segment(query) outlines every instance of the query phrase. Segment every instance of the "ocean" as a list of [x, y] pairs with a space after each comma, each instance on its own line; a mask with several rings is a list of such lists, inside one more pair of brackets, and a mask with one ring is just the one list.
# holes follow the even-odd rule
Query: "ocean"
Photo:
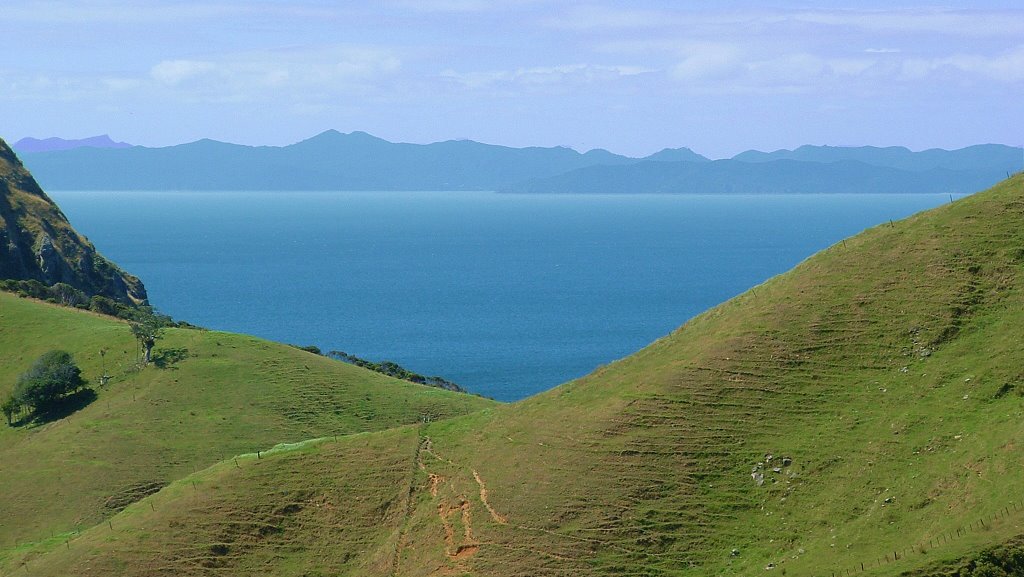
[[58, 191], [50, 193], [71, 221], [105, 256], [144, 280], [152, 303], [163, 313], [210, 329], [242, 332], [282, 342], [342, 351], [373, 360], [391, 360], [424, 375], [439, 375], [477, 393], [505, 401], [518, 400], [570, 380], [638, 350], [703, 311], [791, 267], [817, 251], [866, 228], [951, 201], [948, 195], [517, 195], [478, 192], [110, 192]]

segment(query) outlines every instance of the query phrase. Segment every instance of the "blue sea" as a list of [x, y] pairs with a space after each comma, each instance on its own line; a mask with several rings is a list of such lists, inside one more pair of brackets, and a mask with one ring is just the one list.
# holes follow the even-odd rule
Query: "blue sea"
[[111, 259], [146, 282], [152, 304], [173, 317], [213, 329], [247, 333], [283, 342], [343, 351], [372, 360], [391, 360], [421, 374], [442, 376], [480, 394], [506, 401], [521, 399], [580, 376], [639, 349], [704, 310], [790, 268], [811, 254], [863, 229], [951, 201], [949, 195], [510, 195], [481, 192], [57, 192], [51, 193], [75, 227]]

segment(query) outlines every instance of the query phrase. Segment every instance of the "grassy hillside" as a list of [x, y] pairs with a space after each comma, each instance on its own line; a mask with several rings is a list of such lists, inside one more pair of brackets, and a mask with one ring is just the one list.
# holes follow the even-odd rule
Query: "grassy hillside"
[[317, 441], [257, 459], [229, 460], [179, 482], [81, 534], [54, 537], [50, 553], [29, 560], [24, 572], [34, 575], [530, 575], [849, 575], [950, 574], [990, 550], [1011, 547], [1024, 532], [1024, 451], [1024, 177], [1019, 175], [994, 189], [896, 223], [876, 227], [827, 249], [792, 270], [696, 318], [638, 353], [540, 396], [447, 420], [377, 433]]
[[[0, 570], [35, 554], [46, 538], [99, 524], [128, 504], [174, 480], [232, 456], [315, 437], [377, 430], [469, 412], [495, 404], [488, 400], [404, 382], [289, 347], [241, 335], [197, 330], [169, 329], [154, 351], [157, 364], [138, 371], [136, 344], [126, 324], [109, 318], [0, 293], [0, 397], [9, 393], [18, 375], [45, 351], [56, 348], [72, 352], [97, 394], [95, 402], [57, 421], [11, 428], [0, 423]], [[104, 369], [112, 378], [106, 386], [98, 384]]]

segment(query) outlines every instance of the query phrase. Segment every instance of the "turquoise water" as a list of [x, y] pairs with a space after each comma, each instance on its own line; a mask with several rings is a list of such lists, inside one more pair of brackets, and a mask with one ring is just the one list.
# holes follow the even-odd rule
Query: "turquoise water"
[[816, 251], [865, 228], [950, 201], [947, 195], [510, 195], [475, 192], [220, 192], [64, 192], [51, 193], [74, 225], [107, 256], [144, 280], [152, 303], [171, 316], [214, 329], [242, 332], [299, 345], [313, 344], [375, 360], [392, 360], [423, 374], [443, 376], [471, 390], [501, 400], [515, 400], [540, 392], [636, 351], [698, 313], [788, 269]]

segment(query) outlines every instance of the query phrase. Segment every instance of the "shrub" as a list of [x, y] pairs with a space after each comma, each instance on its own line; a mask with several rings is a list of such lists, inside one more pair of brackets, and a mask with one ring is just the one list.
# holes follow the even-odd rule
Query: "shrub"
[[81, 372], [70, 353], [53, 349], [39, 357], [28, 370], [20, 376], [16, 384], [12, 398], [15, 405], [28, 407], [37, 412], [44, 411], [64, 396], [76, 392], [85, 385], [85, 381], [81, 376]]

